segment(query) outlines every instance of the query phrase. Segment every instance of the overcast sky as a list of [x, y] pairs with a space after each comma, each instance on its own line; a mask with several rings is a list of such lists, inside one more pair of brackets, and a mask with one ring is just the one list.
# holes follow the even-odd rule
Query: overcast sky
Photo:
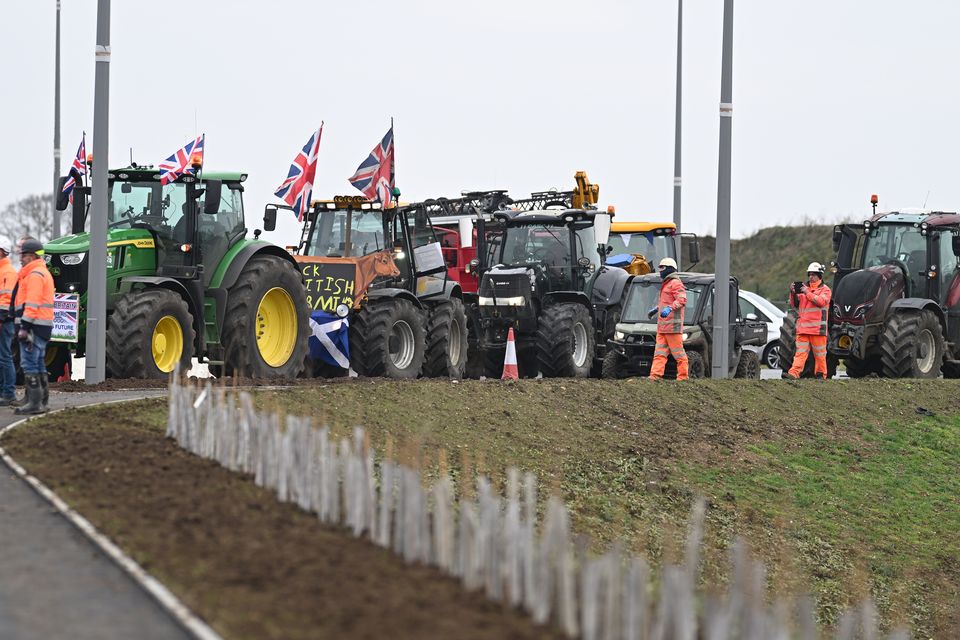
[[[396, 118], [397, 182], [406, 201], [459, 193], [461, 189], [506, 188], [516, 195], [551, 187], [571, 188], [574, 171], [584, 169], [601, 188], [602, 204], [614, 204], [621, 219], [672, 218], [676, 2], [637, 0], [490, 0], [468, 3], [445, 0], [272, 0], [167, 0], [162, 3], [113, 1], [109, 163], [127, 165], [130, 146], [138, 163], [157, 163], [199, 132], [207, 133], [206, 167], [249, 171], [246, 200], [250, 228], [260, 226], [260, 213], [310, 133], [326, 121], [314, 197], [356, 193], [346, 180]], [[883, 209], [917, 206], [956, 210], [960, 201], [957, 118], [960, 3], [938, 1], [812, 0], [802, 3], [738, 0], [735, 11], [732, 228], [737, 237], [771, 224], [865, 216], [870, 193], [879, 193]], [[4, 152], [0, 154], [0, 204], [52, 188], [53, 91], [55, 0], [3, 1], [0, 41], [4, 89], [0, 103]], [[703, 233], [715, 230], [722, 0], [686, 0], [684, 9], [683, 208], [685, 230]], [[92, 144], [96, 0], [62, 0], [62, 166], [65, 171], [85, 129]]]

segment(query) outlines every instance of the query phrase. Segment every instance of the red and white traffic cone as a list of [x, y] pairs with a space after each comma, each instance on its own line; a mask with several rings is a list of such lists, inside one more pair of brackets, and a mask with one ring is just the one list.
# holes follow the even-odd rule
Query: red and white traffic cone
[[518, 380], [519, 376], [516, 351], [514, 331], [510, 326], [508, 333], [503, 371], [501, 380]]

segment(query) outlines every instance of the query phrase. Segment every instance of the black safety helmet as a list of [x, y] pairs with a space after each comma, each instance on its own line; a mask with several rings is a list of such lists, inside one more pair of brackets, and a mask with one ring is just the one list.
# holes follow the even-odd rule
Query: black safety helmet
[[43, 243], [36, 239], [32, 238], [28, 238], [23, 241], [20, 247], [21, 254], [30, 253], [37, 255], [41, 255], [44, 253], [43, 248]]

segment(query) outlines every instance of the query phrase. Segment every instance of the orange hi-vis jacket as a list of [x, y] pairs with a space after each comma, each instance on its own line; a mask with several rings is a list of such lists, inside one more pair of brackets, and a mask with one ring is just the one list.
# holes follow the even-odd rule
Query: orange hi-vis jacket
[[21, 268], [19, 273], [15, 305], [17, 320], [21, 327], [32, 331], [36, 335], [48, 340], [52, 332], [54, 313], [54, 281], [42, 258], [37, 258]]
[[[659, 295], [657, 332], [661, 334], [675, 334], [682, 333], [683, 327], [684, 310], [687, 301], [685, 288], [678, 275], [673, 273], [665, 278], [661, 286]], [[674, 310], [666, 319], [658, 314], [666, 307], [670, 307]]]
[[18, 280], [17, 270], [13, 266], [9, 257], [0, 258], [0, 321], [6, 320], [7, 318], [12, 316], [11, 309], [13, 300], [12, 295]]
[[[796, 331], [797, 335], [827, 335], [827, 320], [828, 309], [831, 298], [831, 289], [822, 282], [816, 288], [808, 285], [805, 293], [790, 296], [792, 306], [799, 308], [799, 315]], [[796, 304], [799, 299], [799, 306]]]

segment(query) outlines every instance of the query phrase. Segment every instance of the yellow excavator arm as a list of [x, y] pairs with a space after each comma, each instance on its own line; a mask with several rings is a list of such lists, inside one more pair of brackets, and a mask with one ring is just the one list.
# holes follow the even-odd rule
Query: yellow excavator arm
[[575, 175], [576, 187], [573, 194], [572, 201], [572, 209], [583, 209], [596, 204], [599, 197], [599, 185], [591, 184], [585, 171], [578, 171]]

